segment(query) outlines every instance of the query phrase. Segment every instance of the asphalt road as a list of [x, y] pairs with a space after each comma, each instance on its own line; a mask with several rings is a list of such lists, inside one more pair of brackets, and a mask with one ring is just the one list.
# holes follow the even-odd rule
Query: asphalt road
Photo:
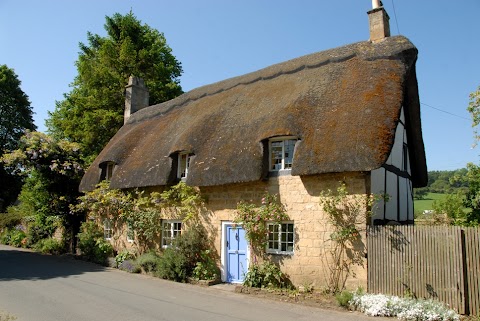
[[144, 321], [155, 320], [183, 321], [190, 320], [200, 321], [205, 320], [219, 321], [236, 320], [279, 320], [365, 321], [373, 319], [356, 313], [332, 311], [257, 298], [228, 291], [222, 286], [209, 288], [166, 281], [148, 276], [128, 273], [96, 265], [66, 257], [48, 256], [6, 246], [0, 244], [0, 310], [16, 317], [18, 321], [49, 321], [62, 320], [89, 321], [96, 320], [107, 321], [140, 320]]

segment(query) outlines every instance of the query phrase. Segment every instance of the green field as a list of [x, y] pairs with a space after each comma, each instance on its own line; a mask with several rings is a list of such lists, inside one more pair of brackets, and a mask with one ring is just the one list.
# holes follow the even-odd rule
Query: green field
[[447, 194], [435, 193], [428, 193], [425, 198], [424, 200], [414, 200], [414, 206], [415, 216], [422, 214], [424, 210], [431, 210], [432, 208], [432, 203], [436, 200], [440, 200], [446, 197]]

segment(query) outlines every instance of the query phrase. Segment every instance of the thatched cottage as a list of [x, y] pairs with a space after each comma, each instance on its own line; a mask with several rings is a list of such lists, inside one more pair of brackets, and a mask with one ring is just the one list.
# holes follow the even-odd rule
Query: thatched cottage
[[[109, 178], [111, 188], [125, 189], [138, 188], [161, 189], [182, 180], [198, 189], [208, 200], [209, 218], [203, 223], [212, 231], [224, 282], [240, 282], [249, 264], [248, 246], [241, 228], [234, 229], [232, 222], [237, 204], [241, 200], [259, 201], [265, 190], [278, 194], [291, 220], [280, 225], [274, 236], [278, 241], [265, 249], [295, 284], [310, 283], [323, 284], [326, 272], [325, 243], [331, 233], [318, 199], [322, 190], [337, 188], [339, 181], [344, 181], [354, 194], [388, 193], [388, 201], [382, 203], [367, 224], [407, 224], [413, 222], [413, 188], [427, 185], [427, 169], [421, 129], [420, 110], [415, 66], [418, 49], [404, 36], [389, 37], [388, 17], [382, 6], [369, 11], [371, 35], [370, 40], [312, 54], [268, 67], [258, 71], [195, 89], [165, 103], [147, 107], [148, 93], [140, 79], [131, 78], [127, 87], [126, 123], [111, 140], [87, 171], [80, 185], [80, 191], [91, 191], [101, 179]], [[366, 283], [365, 267], [359, 266], [355, 272], [358, 283]], [[166, 221], [167, 225], [175, 232], [181, 232], [181, 221]]]

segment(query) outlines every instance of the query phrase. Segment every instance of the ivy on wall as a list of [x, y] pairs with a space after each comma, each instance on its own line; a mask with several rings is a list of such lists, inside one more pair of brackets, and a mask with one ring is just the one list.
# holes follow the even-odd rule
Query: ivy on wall
[[162, 219], [179, 219], [185, 221], [192, 220], [197, 218], [203, 206], [204, 201], [197, 189], [189, 186], [182, 182], [174, 186], [168, 188], [161, 193], [155, 192], [149, 193], [139, 190], [129, 191], [125, 191], [117, 189], [109, 189], [109, 181], [103, 181], [97, 185], [96, 189], [87, 193], [79, 198], [79, 204], [71, 208], [74, 211], [83, 211], [87, 213], [90, 219], [101, 220], [99, 219], [108, 218], [117, 226], [122, 224], [126, 224], [134, 229], [139, 252], [143, 252], [159, 237], [161, 230]]

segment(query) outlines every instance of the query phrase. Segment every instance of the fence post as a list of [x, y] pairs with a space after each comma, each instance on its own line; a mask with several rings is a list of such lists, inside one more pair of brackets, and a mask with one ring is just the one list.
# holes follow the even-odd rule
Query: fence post
[[461, 228], [461, 243], [462, 257], [463, 273], [464, 277], [463, 279], [464, 295], [463, 297], [465, 310], [465, 314], [468, 315], [470, 314], [469, 297], [469, 287], [468, 283], [469, 283], [468, 273], [467, 258], [466, 247], [465, 230]]

